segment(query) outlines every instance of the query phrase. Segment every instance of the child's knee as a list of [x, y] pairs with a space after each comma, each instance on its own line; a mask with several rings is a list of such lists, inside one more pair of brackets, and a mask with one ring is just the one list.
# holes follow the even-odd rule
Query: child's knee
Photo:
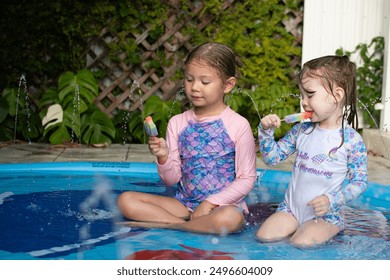
[[261, 229], [261, 227], [257, 230], [256, 235], [256, 236], [259, 241], [264, 241], [262, 242], [266, 241], [267, 238], [266, 237]]
[[280, 227], [274, 227], [276, 226], [271, 224], [267, 223], [269, 224], [262, 224], [258, 230], [257, 229], [256, 235], [257, 239], [261, 242], [267, 243], [268, 242], [275, 242], [286, 239], [287, 238], [291, 235], [291, 233], [281, 229]]
[[310, 220], [304, 229], [299, 230], [291, 237], [290, 241], [293, 246], [298, 247], [310, 247], [319, 245], [324, 243], [328, 241], [339, 233], [340, 229], [336, 226], [328, 223], [322, 220], [317, 223], [319, 224], [315, 224]]
[[290, 240], [291, 245], [295, 247], [303, 247], [301, 248], [308, 247], [309, 247], [320, 244], [319, 243], [319, 242], [313, 238], [308, 238], [304, 236], [300, 235], [301, 236], [293, 236]]
[[309, 247], [313, 246], [318, 245], [324, 242], [325, 240], [326, 239], [322, 240], [321, 237], [318, 237], [310, 232], [304, 231], [298, 231], [300, 232], [296, 232], [290, 239], [290, 243], [295, 247]]
[[117, 199], [117, 207], [122, 211], [126, 208], [128, 208], [130, 204], [131, 206], [132, 196], [132, 192], [124, 192], [120, 194]]
[[245, 221], [245, 219], [242, 213], [238, 208], [234, 207], [226, 207], [223, 212], [223, 215], [217, 215], [215, 220], [214, 223], [219, 234], [229, 233], [234, 232], [241, 230], [244, 225]]
[[274, 240], [275, 240], [275, 236], [269, 231], [268, 231], [261, 226], [260, 227], [257, 231], [256, 234], [257, 239], [262, 242], [270, 242]]

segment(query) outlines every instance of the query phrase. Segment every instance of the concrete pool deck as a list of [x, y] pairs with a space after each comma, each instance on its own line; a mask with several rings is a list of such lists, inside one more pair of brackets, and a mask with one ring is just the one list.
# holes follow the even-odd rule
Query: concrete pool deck
[[[81, 146], [61, 145], [55, 146], [48, 144], [34, 143], [4, 142], [0, 144], [0, 164], [11, 163], [55, 162], [97, 161], [116, 162], [155, 162], [155, 158], [150, 153], [147, 145], [141, 144], [113, 144], [107, 147], [101, 147]], [[369, 181], [390, 186], [390, 160], [380, 156], [368, 155], [368, 173]], [[273, 167], [267, 167], [259, 157], [257, 161], [257, 168], [291, 171], [291, 169], [294, 158], [292, 157], [285, 162]]]

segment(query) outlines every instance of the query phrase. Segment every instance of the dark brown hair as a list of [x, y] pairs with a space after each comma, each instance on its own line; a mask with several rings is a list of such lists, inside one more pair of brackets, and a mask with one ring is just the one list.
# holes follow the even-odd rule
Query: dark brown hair
[[[309, 61], [304, 64], [298, 75], [298, 81], [299, 87], [304, 88], [302, 80], [307, 77], [317, 77], [321, 80], [328, 93], [334, 96], [333, 91], [333, 87], [341, 87], [345, 93], [343, 101], [344, 110], [343, 117], [354, 129], [358, 129], [357, 104], [356, 75], [356, 64], [350, 61], [348, 56], [324, 56]], [[342, 136], [342, 142], [340, 148], [344, 141], [344, 132]], [[344, 131], [344, 121], [342, 121], [342, 130]]]
[[222, 80], [225, 80], [231, 77], [236, 77], [236, 57], [234, 52], [229, 46], [219, 43], [214, 42], [210, 42], [199, 45], [192, 50], [188, 55], [186, 59], [184, 64], [187, 65], [194, 60], [201, 61], [213, 68], [217, 70]]

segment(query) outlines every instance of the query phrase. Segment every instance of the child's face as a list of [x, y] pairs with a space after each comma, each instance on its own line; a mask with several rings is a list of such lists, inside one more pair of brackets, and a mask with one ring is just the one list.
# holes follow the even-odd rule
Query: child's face
[[336, 128], [340, 126], [340, 117], [342, 114], [342, 109], [339, 104], [335, 98], [324, 86], [323, 82], [320, 78], [316, 77], [304, 77], [302, 80], [302, 84], [300, 88], [301, 94], [301, 102], [302, 106], [305, 111], [313, 112], [311, 119], [312, 122], [318, 122], [322, 128], [326, 128], [331, 129]]
[[227, 91], [226, 85], [222, 80], [218, 72], [214, 68], [210, 67], [205, 63], [201, 61], [194, 60], [185, 66], [185, 87], [186, 95], [197, 111], [198, 112], [202, 112], [202, 115], [207, 116], [217, 115], [223, 111], [226, 107], [224, 103], [224, 96]]

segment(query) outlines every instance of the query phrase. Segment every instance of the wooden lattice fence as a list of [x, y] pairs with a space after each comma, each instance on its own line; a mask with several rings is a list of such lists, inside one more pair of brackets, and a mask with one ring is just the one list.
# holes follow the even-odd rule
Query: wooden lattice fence
[[[174, 79], [175, 72], [182, 67], [183, 58], [175, 54], [182, 53], [187, 53], [194, 47], [191, 43], [191, 36], [183, 34], [182, 29], [188, 24], [195, 26], [199, 30], [203, 30], [213, 19], [213, 15], [201, 13], [203, 6], [200, 1], [200, 5], [194, 6], [192, 15], [183, 20], [177, 21], [177, 16], [174, 12], [165, 23], [164, 34], [153, 44], [148, 44], [148, 39], [150, 27], [145, 24], [137, 26], [138, 33], [132, 32], [127, 35], [134, 38], [141, 51], [141, 64], [132, 65], [125, 62], [126, 54], [121, 54], [119, 62], [114, 62], [109, 59], [109, 49], [108, 44], [118, 40], [115, 34], [111, 34], [107, 29], [103, 29], [99, 37], [90, 40], [86, 54], [87, 58], [87, 67], [93, 71], [100, 70], [105, 73], [105, 77], [99, 82], [100, 92], [95, 101], [96, 105], [104, 112], [111, 116], [115, 115], [117, 109], [135, 111], [152, 95], [159, 95], [163, 100], [167, 100], [175, 96], [182, 86], [182, 81]], [[302, 32], [301, 28], [303, 17], [302, 12], [294, 12], [286, 9], [287, 19], [283, 22], [287, 30], [295, 36], [297, 45], [301, 45], [302, 39]], [[162, 48], [165, 53], [166, 60], [173, 59], [169, 66], [160, 65], [161, 69], [149, 68], [150, 61], [158, 58], [157, 51], [161, 52]], [[222, 9], [228, 9], [235, 1], [226, 1]], [[298, 56], [291, 63], [293, 67], [301, 62]], [[134, 91], [134, 81], [141, 90]]]

